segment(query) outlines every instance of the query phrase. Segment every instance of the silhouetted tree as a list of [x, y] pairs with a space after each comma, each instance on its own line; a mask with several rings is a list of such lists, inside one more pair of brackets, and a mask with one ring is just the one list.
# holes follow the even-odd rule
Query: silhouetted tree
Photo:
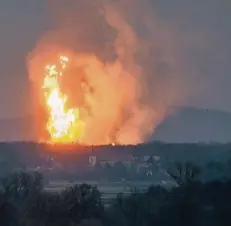
[[68, 188], [60, 194], [49, 194], [45, 193], [41, 195], [37, 202], [32, 205], [31, 210], [31, 217], [35, 222], [39, 221], [41, 223], [45, 225], [53, 225], [57, 226], [68, 225], [72, 224], [76, 225], [80, 224], [82, 220], [91, 219], [97, 219], [101, 221], [103, 214], [103, 205], [101, 201], [101, 196], [97, 188], [86, 184], [78, 185]]
[[185, 162], [187, 163], [177, 163], [176, 162], [175, 169], [168, 169], [167, 171], [171, 178], [180, 186], [186, 186], [195, 181], [199, 175], [200, 173], [200, 169], [194, 164], [190, 162]]
[[173, 223], [177, 225], [198, 225], [199, 223], [200, 209], [200, 205], [197, 201], [196, 197], [198, 189], [199, 184], [197, 181], [200, 171], [199, 167], [194, 164], [190, 162], [184, 163], [176, 163], [176, 168], [172, 170], [168, 170], [168, 174], [172, 177], [179, 186], [171, 190], [170, 200], [170, 204], [168, 208], [169, 219], [172, 222], [165, 222], [166, 225]]
[[43, 188], [43, 178], [41, 174], [37, 172], [30, 173], [22, 172], [18, 172], [20, 173], [15, 173], [11, 175], [7, 178], [3, 179], [1, 183], [1, 189], [2, 195], [8, 202], [7, 201], [8, 205], [9, 203], [16, 208], [18, 213], [20, 216], [20, 224], [25, 224], [25, 222], [29, 214], [30, 207], [31, 203], [32, 203], [36, 200]]
[[17, 225], [18, 221], [18, 212], [14, 204], [7, 199], [3, 194], [0, 194], [0, 225], [7, 226], [13, 226]]

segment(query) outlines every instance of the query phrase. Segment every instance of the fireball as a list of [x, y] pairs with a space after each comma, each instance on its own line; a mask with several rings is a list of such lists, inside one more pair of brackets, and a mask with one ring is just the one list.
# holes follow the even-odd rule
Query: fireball
[[71, 143], [75, 142], [83, 145], [95, 145], [110, 144], [113, 146], [116, 144], [136, 144], [141, 142], [151, 130], [152, 112], [150, 108], [144, 104], [140, 105], [140, 98], [142, 82], [134, 77], [135, 71], [131, 71], [126, 68], [127, 64], [123, 64], [120, 60], [110, 61], [103, 61], [94, 54], [85, 52], [75, 52], [62, 46], [56, 45], [44, 45], [42, 42], [29, 56], [29, 74], [30, 78], [33, 83], [33, 89], [36, 120], [38, 126], [37, 133], [38, 140], [44, 140], [50, 143]]
[[46, 126], [47, 130], [50, 135], [51, 142], [60, 142], [64, 143], [69, 142], [79, 142], [84, 132], [84, 122], [80, 118], [80, 112], [79, 108], [72, 108], [68, 107], [68, 96], [62, 92], [60, 85], [60, 81], [61, 77], [65, 75], [65, 70], [67, 67], [70, 59], [66, 56], [60, 56], [58, 59], [58, 63], [53, 64], [49, 64], [45, 67], [44, 74], [45, 74], [43, 82], [43, 90], [45, 101], [46, 106], [48, 111], [48, 118]]

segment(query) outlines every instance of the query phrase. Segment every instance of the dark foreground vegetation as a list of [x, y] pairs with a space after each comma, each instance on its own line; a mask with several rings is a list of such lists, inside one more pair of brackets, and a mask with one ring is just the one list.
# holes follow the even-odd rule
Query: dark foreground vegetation
[[169, 189], [163, 187], [157, 186], [150, 187], [146, 192], [141, 192], [134, 188], [129, 196], [120, 194], [113, 200], [109, 206], [104, 206], [101, 197], [100, 193], [96, 187], [87, 184], [77, 185], [67, 189], [60, 193], [48, 193], [43, 190], [43, 177], [39, 172], [27, 173], [23, 172], [15, 173], [1, 180], [0, 211], [0, 225], [5, 226], [104, 226], [178, 226], [217, 225], [215, 226], [231, 225], [231, 181], [228, 177], [216, 181], [200, 182], [198, 178], [202, 171], [198, 167], [190, 163], [178, 163], [168, 172], [177, 185]]

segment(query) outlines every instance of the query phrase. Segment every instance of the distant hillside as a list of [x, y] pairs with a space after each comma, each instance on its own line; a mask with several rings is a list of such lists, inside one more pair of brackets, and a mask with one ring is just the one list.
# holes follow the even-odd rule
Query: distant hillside
[[162, 123], [156, 130], [152, 138], [152, 139], [157, 140], [168, 142], [212, 142], [210, 141], [219, 142], [224, 142], [231, 141], [231, 113], [224, 112], [220, 111], [211, 110], [207, 110], [192, 108], [183, 108], [175, 110], [175, 112], [162, 122]]
[[[164, 120], [156, 130], [151, 139], [152, 140], [158, 140], [168, 142], [212, 142], [210, 141], [219, 142], [224, 142], [231, 141], [231, 113], [224, 112], [220, 111], [210, 110], [206, 110], [194, 108], [180, 108], [176, 109], [174, 113]], [[35, 140], [35, 129], [33, 123], [33, 117], [26, 117], [24, 118], [0, 119], [0, 141], [30, 140]]]

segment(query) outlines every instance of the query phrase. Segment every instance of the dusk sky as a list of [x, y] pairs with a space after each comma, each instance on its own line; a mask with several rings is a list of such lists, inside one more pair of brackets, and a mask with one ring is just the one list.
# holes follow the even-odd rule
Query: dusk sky
[[[172, 28], [181, 37], [182, 49], [181, 53], [184, 57], [184, 61], [182, 65], [185, 75], [193, 80], [198, 86], [202, 87], [199, 92], [195, 92], [190, 97], [187, 104], [207, 108], [212, 108], [231, 111], [231, 100], [230, 102], [231, 91], [230, 87], [231, 83], [231, 0], [157, 0], [152, 0], [157, 18], [165, 24]], [[45, 6], [45, 0], [1, 0], [0, 5], [0, 26], [1, 30], [0, 41], [0, 102], [1, 106], [0, 111], [0, 117], [12, 117], [25, 116], [30, 114], [29, 81], [26, 68], [26, 59], [28, 52], [32, 51], [40, 37], [48, 30], [51, 29], [51, 22]]]

